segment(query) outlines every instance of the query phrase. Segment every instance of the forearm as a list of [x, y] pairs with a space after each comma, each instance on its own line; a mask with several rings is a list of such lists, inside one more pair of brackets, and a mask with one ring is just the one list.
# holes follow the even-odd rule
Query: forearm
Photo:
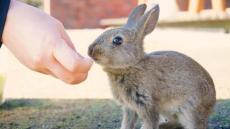
[[0, 0], [0, 38], [1, 36], [0, 46], [1, 48], [2, 42], [2, 37], [3, 33], [6, 20], [9, 7], [11, 1], [9, 0]]

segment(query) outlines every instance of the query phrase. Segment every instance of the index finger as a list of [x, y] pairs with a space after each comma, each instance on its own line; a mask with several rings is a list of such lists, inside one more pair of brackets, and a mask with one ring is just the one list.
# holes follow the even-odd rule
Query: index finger
[[68, 45], [67, 44], [63, 39], [62, 40], [61, 38], [59, 43], [56, 43], [56, 45], [53, 51], [53, 55], [57, 60], [60, 64], [61, 64], [67, 69], [72, 72], [77, 72], [75, 71], [82, 73], [88, 72], [92, 64], [92, 60], [90, 59], [85, 58], [81, 56]]

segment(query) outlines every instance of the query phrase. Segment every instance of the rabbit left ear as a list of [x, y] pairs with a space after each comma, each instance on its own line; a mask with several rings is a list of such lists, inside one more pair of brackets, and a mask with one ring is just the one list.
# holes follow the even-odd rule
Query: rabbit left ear
[[137, 30], [140, 31], [138, 32], [143, 34], [143, 36], [144, 36], [152, 32], [154, 29], [157, 23], [159, 16], [160, 8], [159, 10], [159, 5], [155, 5], [155, 6], [142, 16], [140, 20], [138, 21], [137, 26]]
[[126, 28], [131, 28], [136, 25], [139, 19], [141, 18], [145, 11], [147, 6], [145, 5], [147, 4], [142, 4], [134, 8], [130, 14], [129, 14], [127, 23], [123, 26]]

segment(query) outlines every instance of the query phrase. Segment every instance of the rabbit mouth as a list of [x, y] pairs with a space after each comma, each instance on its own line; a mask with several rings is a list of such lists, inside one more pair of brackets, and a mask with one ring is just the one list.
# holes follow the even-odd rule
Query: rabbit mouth
[[105, 58], [101, 52], [97, 50], [96, 51], [93, 49], [89, 49], [88, 54], [95, 62], [101, 65], [105, 65], [109, 63], [107, 62], [109, 62], [107, 58]]
[[99, 60], [99, 58], [95, 56], [91, 56], [91, 57], [93, 60], [98, 62]]
[[88, 54], [92, 59], [96, 61], [97, 59], [98, 61], [97, 55], [96, 57], [95, 44], [93, 44], [89, 46], [88, 50]]
[[99, 60], [98, 53], [94, 51], [96, 50], [93, 49], [89, 49], [88, 54], [94, 61], [98, 61]]
[[88, 50], [88, 54], [94, 61], [98, 62], [103, 59], [100, 58], [102, 58], [103, 52], [99, 47], [98, 49], [97, 44], [93, 44], [89, 46]]

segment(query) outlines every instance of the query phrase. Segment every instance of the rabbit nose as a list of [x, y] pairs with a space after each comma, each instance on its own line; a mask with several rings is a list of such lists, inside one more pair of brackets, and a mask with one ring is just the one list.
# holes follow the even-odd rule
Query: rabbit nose
[[93, 56], [95, 52], [94, 47], [95, 49], [96, 43], [95, 43], [91, 45], [90, 45], [88, 50], [88, 54], [90, 57], [94, 57]]

